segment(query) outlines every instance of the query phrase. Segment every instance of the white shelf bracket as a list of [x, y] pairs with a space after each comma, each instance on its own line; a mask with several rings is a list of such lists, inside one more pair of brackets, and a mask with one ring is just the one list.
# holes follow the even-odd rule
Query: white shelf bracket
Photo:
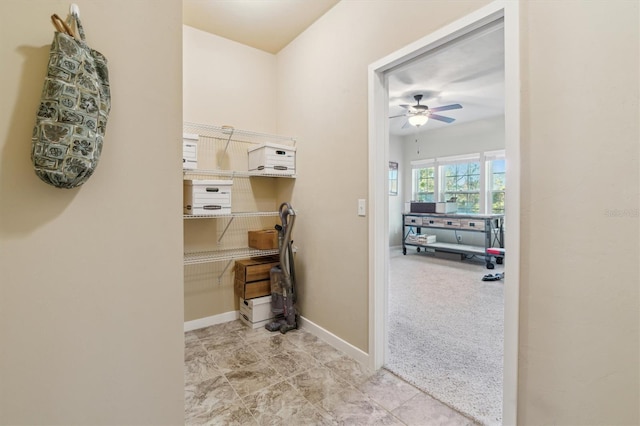
[[234, 132], [234, 128], [231, 126], [222, 126], [222, 129], [224, 133], [229, 132], [229, 135], [225, 146], [224, 153], [226, 154], [232, 137]]
[[222, 240], [228, 229], [233, 221], [235, 217], [233, 216], [232, 216], [224, 229], [217, 242], [218, 245], [220, 245]]
[[229, 267], [232, 261], [233, 260], [229, 260], [226, 265], [225, 267], [218, 277], [218, 285], [222, 284], [221, 283], [222, 278]]

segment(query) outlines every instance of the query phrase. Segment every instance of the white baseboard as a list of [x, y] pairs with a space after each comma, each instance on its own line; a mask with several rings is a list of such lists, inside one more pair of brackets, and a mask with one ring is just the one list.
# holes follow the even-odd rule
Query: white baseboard
[[185, 322], [184, 325], [184, 331], [186, 332], [219, 324], [235, 320], [239, 318], [239, 311], [231, 311], [225, 313], [207, 317]]
[[[360, 349], [354, 346], [330, 332], [302, 316], [299, 317], [300, 322], [299, 327], [310, 333], [349, 356], [364, 366], [369, 366], [369, 355]], [[231, 311], [229, 312], [207, 317], [185, 322], [184, 327], [185, 332], [191, 331], [202, 328], [235, 320], [239, 318], [239, 311]]]
[[301, 316], [299, 316], [300, 322], [299, 327], [319, 338], [352, 358], [367, 368], [369, 365], [369, 354], [354, 346], [332, 333], [321, 327], [309, 320]]

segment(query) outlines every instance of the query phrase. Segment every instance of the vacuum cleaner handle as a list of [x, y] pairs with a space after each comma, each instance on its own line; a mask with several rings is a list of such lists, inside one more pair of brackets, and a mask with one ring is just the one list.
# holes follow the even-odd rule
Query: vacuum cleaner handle
[[[290, 243], [292, 230], [295, 220], [295, 211], [290, 204], [285, 202], [280, 205], [280, 216], [284, 233], [282, 236], [283, 238], [280, 247], [279, 258], [283, 274], [286, 280], [290, 281], [291, 276], [290, 271], [291, 262], [290, 261], [291, 257], [290, 255], [291, 248]], [[288, 223], [289, 216], [291, 221], [292, 222]]]

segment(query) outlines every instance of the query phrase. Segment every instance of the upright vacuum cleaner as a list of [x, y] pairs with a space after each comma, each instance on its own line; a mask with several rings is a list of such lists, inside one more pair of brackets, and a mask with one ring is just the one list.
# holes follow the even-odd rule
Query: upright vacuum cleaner
[[270, 331], [279, 331], [283, 334], [293, 329], [297, 329], [297, 312], [295, 306], [296, 299], [295, 284], [295, 274], [293, 250], [293, 242], [291, 239], [291, 234], [295, 219], [296, 213], [289, 203], [284, 202], [279, 209], [279, 215], [282, 224], [274, 226], [278, 230], [279, 252], [279, 265], [272, 268], [270, 272], [271, 286], [271, 309], [275, 316], [275, 321], [265, 324], [265, 328]]

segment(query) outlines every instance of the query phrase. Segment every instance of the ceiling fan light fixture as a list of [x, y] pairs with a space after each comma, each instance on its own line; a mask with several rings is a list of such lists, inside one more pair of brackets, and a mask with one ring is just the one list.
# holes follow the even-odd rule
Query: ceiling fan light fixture
[[427, 123], [429, 117], [426, 115], [420, 114], [416, 114], [414, 115], [413, 115], [408, 118], [408, 122], [412, 125], [416, 127], [419, 127]]

